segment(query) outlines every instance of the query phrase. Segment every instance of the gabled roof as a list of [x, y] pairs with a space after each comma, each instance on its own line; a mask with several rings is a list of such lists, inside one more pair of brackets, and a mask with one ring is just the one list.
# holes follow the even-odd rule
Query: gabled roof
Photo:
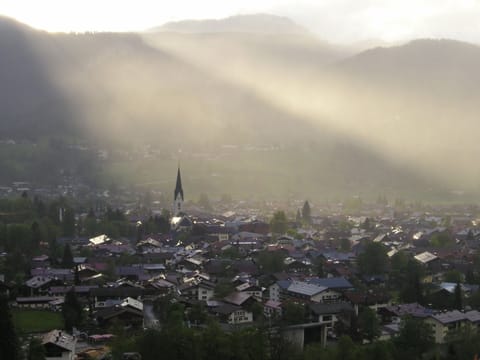
[[76, 342], [75, 338], [64, 331], [60, 330], [53, 330], [46, 334], [42, 338], [42, 344], [44, 345], [49, 344], [53, 344], [63, 349], [71, 352], [75, 351], [75, 346]]
[[332, 289], [344, 289], [353, 288], [353, 286], [348, 280], [343, 277], [334, 277], [330, 278], [312, 278], [306, 281], [308, 282], [308, 283], [317, 285], [318, 286], [326, 287]]
[[253, 296], [243, 292], [233, 292], [224, 298], [225, 302], [235, 305], [240, 306]]
[[282, 289], [285, 290], [287, 290], [290, 285], [291, 285], [292, 281], [290, 280], [280, 280], [275, 283]]
[[281, 307], [282, 303], [277, 301], [272, 300], [268, 300], [265, 304], [266, 307], [275, 308], [273, 309], [281, 310]]
[[132, 307], [115, 305], [111, 307], [100, 310], [96, 313], [97, 318], [104, 320], [107, 320], [114, 317], [124, 313], [129, 313], [135, 315], [139, 317], [143, 317], [143, 311], [138, 310]]
[[128, 297], [124, 299], [124, 300], [121, 304], [122, 307], [130, 307], [136, 310], [143, 311], [143, 303], [140, 301], [130, 297]]
[[409, 315], [415, 317], [424, 318], [429, 316], [433, 314], [434, 312], [432, 309], [426, 308], [417, 303], [408, 303], [404, 304], [393, 305], [385, 307], [385, 311], [386, 310], [392, 313], [397, 316], [404, 316]]
[[98, 245], [103, 244], [110, 241], [111, 240], [107, 235], [103, 234], [89, 239], [90, 244], [94, 245]]
[[468, 320], [473, 323], [480, 323], [480, 312], [476, 310], [473, 310], [466, 312], [465, 315]]
[[427, 251], [424, 252], [419, 254], [413, 257], [416, 259], [416, 260], [424, 264], [426, 264], [434, 260], [438, 259], [439, 258], [435, 255]]
[[35, 276], [29, 279], [25, 282], [26, 286], [30, 287], [35, 289], [47, 284], [53, 280], [51, 277], [45, 276]]
[[466, 320], [465, 313], [461, 312], [457, 310], [452, 310], [454, 311], [450, 311], [442, 313], [431, 315], [430, 314], [430, 318], [434, 319], [443, 324], [447, 324], [464, 320]]
[[332, 261], [339, 261], [339, 262], [352, 260], [355, 256], [356, 255], [351, 252], [346, 253], [335, 251], [330, 251], [326, 252], [323, 252], [321, 255], [326, 259]]
[[305, 282], [295, 281], [293, 281], [288, 288], [287, 291], [290, 292], [302, 295], [311, 296], [317, 295], [318, 294], [328, 289], [324, 286], [319, 286], [314, 284], [310, 284]]

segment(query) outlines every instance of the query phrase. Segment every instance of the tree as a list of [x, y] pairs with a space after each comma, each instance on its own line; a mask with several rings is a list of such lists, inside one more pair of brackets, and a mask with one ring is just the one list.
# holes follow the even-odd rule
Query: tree
[[388, 263], [388, 258], [386, 248], [380, 243], [371, 242], [367, 244], [363, 253], [359, 255], [358, 260], [359, 271], [363, 274], [371, 275], [376, 274], [382, 274], [386, 271]]
[[387, 341], [377, 341], [372, 344], [368, 346], [363, 348], [364, 352], [363, 359], [374, 360], [394, 360], [395, 348], [392, 343], [393, 342]]
[[334, 355], [335, 355], [333, 347], [324, 347], [321, 343], [317, 342], [315, 343], [311, 343], [305, 346], [305, 348], [303, 354], [303, 359], [306, 360], [331, 359], [334, 359]]
[[463, 308], [463, 294], [462, 290], [461, 285], [458, 281], [457, 283], [454, 290], [454, 301], [453, 308], [457, 309], [458, 310], [462, 310]]
[[229, 338], [227, 333], [222, 330], [218, 323], [214, 321], [210, 321], [207, 327], [202, 334], [202, 350], [204, 359], [221, 360], [231, 358], [232, 354], [232, 350], [230, 344]]
[[72, 268], [74, 264], [74, 262], [72, 252], [69, 244], [66, 244], [64, 248], [64, 250], [62, 260], [62, 266], [64, 266], [66, 268]]
[[463, 282], [463, 274], [459, 271], [455, 269], [449, 271], [444, 274], [444, 281], [454, 283]]
[[272, 232], [278, 234], [283, 234], [287, 231], [288, 227], [287, 219], [286, 215], [284, 211], [276, 211], [273, 215], [273, 216], [270, 223]]
[[296, 222], [297, 224], [301, 224], [302, 218], [300, 210], [301, 209], [297, 209], [296, 218]]
[[318, 277], [323, 278], [325, 275], [324, 266], [324, 262], [323, 257], [319, 256], [315, 259], [314, 264], [314, 268]]
[[356, 355], [356, 347], [354, 343], [350, 337], [346, 335], [344, 335], [339, 339], [337, 347], [336, 352], [335, 360], [354, 360], [357, 358]]
[[64, 211], [62, 225], [62, 231], [64, 236], [71, 237], [75, 235], [75, 217], [73, 209], [69, 207], [67, 207]]
[[466, 284], [475, 284], [476, 282], [476, 278], [474, 273], [472, 269], [470, 268], [466, 271], [465, 280]]
[[405, 279], [403, 287], [400, 292], [400, 297], [402, 301], [407, 302], [417, 302], [421, 304], [424, 302], [423, 286], [420, 279], [422, 275], [423, 270], [419, 264], [413, 259], [409, 259], [406, 270]]
[[283, 320], [286, 325], [300, 324], [305, 322], [306, 314], [306, 310], [304, 304], [299, 304], [292, 302], [286, 302], [283, 306]]
[[32, 337], [29, 343], [28, 348], [27, 360], [45, 360], [45, 349], [41, 342], [38, 338]]
[[305, 224], [311, 224], [311, 210], [310, 205], [308, 201], [305, 201], [305, 202], [302, 209], [302, 218]]
[[41, 227], [37, 221], [34, 221], [31, 226], [31, 230], [32, 234], [31, 236], [32, 240], [32, 245], [35, 250], [39, 248], [41, 241], [42, 243], [45, 239], [45, 235], [42, 231]]
[[284, 262], [285, 258], [285, 254], [281, 251], [262, 251], [258, 253], [257, 261], [261, 268], [264, 273], [274, 273], [283, 271], [285, 267], [285, 263]]
[[0, 359], [16, 360], [20, 358], [20, 350], [19, 343], [8, 303], [8, 299], [4, 296], [0, 294]]
[[235, 290], [235, 288], [231, 282], [226, 280], [221, 280], [216, 284], [215, 289], [215, 296], [219, 298], [222, 298], [226, 296]]
[[364, 337], [371, 342], [380, 335], [380, 324], [377, 316], [374, 310], [370, 309], [369, 307], [365, 307], [359, 315], [358, 321], [361, 333]]
[[345, 237], [342, 237], [340, 240], [340, 250], [344, 252], [347, 252], [351, 250], [351, 244], [349, 239]]
[[399, 251], [391, 257], [390, 262], [390, 274], [389, 279], [391, 280], [391, 284], [392, 288], [398, 288], [404, 284], [407, 266], [408, 266], [408, 258], [404, 251]]
[[480, 309], [480, 290], [477, 290], [477, 291], [470, 295], [467, 300], [468, 304], [469, 305], [474, 309]]
[[205, 193], [201, 193], [198, 201], [198, 205], [208, 211], [210, 211], [212, 210], [212, 206], [209, 198], [207, 194]]
[[365, 230], [368, 231], [372, 230], [372, 226], [370, 218], [367, 217], [363, 223], [362, 223], [360, 227]]
[[81, 325], [83, 321], [83, 308], [76, 295], [73, 288], [67, 292], [65, 296], [65, 300], [62, 309], [62, 317], [63, 315], [65, 329], [71, 332], [73, 327], [77, 327]]
[[399, 358], [406, 359], [418, 359], [434, 345], [433, 331], [430, 325], [422, 320], [410, 317], [403, 319], [400, 325], [399, 335], [393, 340], [400, 354]]

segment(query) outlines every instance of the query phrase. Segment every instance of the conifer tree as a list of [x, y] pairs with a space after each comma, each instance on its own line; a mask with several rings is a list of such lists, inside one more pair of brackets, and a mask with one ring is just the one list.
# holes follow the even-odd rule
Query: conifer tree
[[307, 224], [311, 224], [311, 209], [308, 201], [305, 201], [305, 202], [302, 209], [302, 217], [303, 221]]
[[20, 352], [19, 343], [12, 317], [8, 303], [8, 299], [4, 295], [0, 295], [0, 359], [16, 360], [20, 359]]
[[83, 311], [82, 306], [77, 297], [73, 289], [73, 287], [65, 296], [65, 300], [62, 309], [62, 314], [64, 319], [65, 329], [71, 331], [73, 327], [76, 327], [82, 324], [83, 318]]
[[69, 244], [66, 244], [64, 248], [63, 256], [62, 260], [62, 264], [65, 268], [69, 268], [73, 267], [74, 263], [72, 252]]
[[454, 290], [454, 302], [453, 307], [458, 310], [462, 310], [463, 306], [463, 298], [461, 285], [458, 281], [457, 283]]

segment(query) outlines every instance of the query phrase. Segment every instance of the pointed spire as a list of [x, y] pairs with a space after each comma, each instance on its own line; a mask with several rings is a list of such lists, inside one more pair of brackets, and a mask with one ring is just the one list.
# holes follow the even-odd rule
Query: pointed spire
[[178, 194], [180, 194], [182, 201], [184, 200], [184, 196], [182, 184], [181, 179], [180, 167], [178, 167], [177, 177], [176, 181], [176, 185], [174, 193], [174, 202], [177, 198]]

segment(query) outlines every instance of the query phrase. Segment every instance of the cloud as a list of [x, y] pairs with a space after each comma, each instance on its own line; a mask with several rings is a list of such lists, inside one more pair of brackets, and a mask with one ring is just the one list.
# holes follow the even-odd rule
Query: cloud
[[187, 19], [220, 18], [238, 14], [267, 12], [290, 17], [320, 36], [332, 42], [349, 43], [375, 39], [391, 42], [423, 37], [444, 37], [480, 43], [480, 1], [476, 0], [238, 0], [234, 1], [216, 0], [178, 0], [174, 1], [142, 0], [45, 0], [40, 2], [36, 0], [3, 0], [0, 4], [0, 13], [17, 19], [38, 28], [54, 31], [124, 31], [141, 30], [160, 25], [165, 22]]
[[480, 16], [480, 2], [472, 0], [399, 0], [327, 0], [321, 1], [301, 0], [294, 3], [290, 2], [272, 8], [272, 12], [288, 16], [303, 24], [320, 36], [333, 42], [349, 43], [373, 39], [379, 39], [385, 41], [399, 41], [422, 37], [440, 37], [453, 38], [475, 42], [480, 42], [479, 22]]

